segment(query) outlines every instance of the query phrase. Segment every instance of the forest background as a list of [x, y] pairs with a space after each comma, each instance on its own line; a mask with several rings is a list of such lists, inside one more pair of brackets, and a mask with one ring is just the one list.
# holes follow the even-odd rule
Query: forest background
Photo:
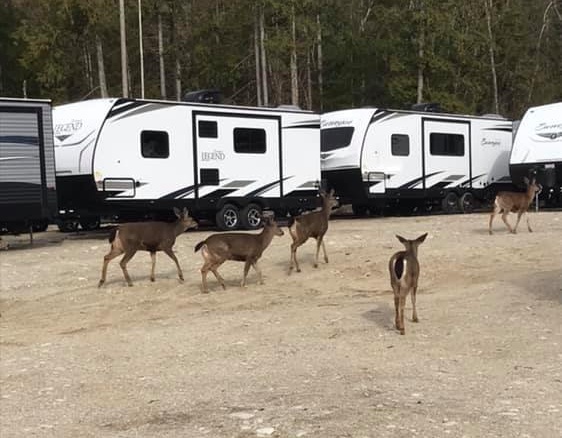
[[213, 88], [222, 90], [228, 104], [271, 106], [290, 104], [320, 112], [363, 106], [406, 108], [417, 102], [438, 102], [446, 111], [470, 114], [498, 113], [513, 118], [520, 118], [527, 107], [562, 100], [562, 0], [139, 0], [0, 0], [0, 96], [47, 98], [57, 104], [97, 97], [143, 97], [153, 99], [180, 100], [186, 91]]

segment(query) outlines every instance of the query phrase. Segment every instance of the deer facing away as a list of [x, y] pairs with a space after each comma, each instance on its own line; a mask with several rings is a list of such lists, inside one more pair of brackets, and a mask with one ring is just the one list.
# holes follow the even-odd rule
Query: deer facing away
[[338, 205], [338, 201], [334, 198], [334, 189], [328, 194], [322, 191], [320, 194], [322, 201], [322, 207], [320, 210], [302, 214], [294, 218], [289, 221], [289, 232], [292, 238], [290, 264], [288, 273], [290, 274], [295, 266], [298, 273], [301, 272], [296, 255], [297, 248], [304, 244], [310, 238], [315, 238], [317, 244], [314, 267], [318, 267], [318, 260], [320, 248], [322, 246], [325, 262], [328, 263], [328, 258], [323, 239], [328, 229], [329, 219], [332, 209]]
[[218, 269], [225, 261], [229, 260], [245, 262], [241, 286], [245, 287], [247, 275], [252, 265], [258, 274], [260, 284], [263, 284], [263, 278], [262, 273], [257, 264], [264, 251], [270, 244], [274, 236], [281, 236], [284, 234], [277, 224], [274, 218], [269, 216], [261, 216], [265, 226], [260, 233], [256, 234], [234, 232], [213, 234], [203, 241], [199, 242], [195, 247], [195, 252], [201, 249], [204, 263], [201, 269], [202, 279], [202, 289], [203, 293], [208, 293], [207, 275], [210, 270], [225, 290], [226, 286], [223, 277], [218, 273]]
[[427, 238], [427, 232], [414, 240], [409, 240], [397, 235], [398, 240], [405, 246], [405, 250], [397, 252], [390, 258], [389, 262], [390, 280], [394, 295], [395, 315], [395, 325], [397, 330], [403, 335], [405, 334], [404, 318], [404, 309], [407, 296], [411, 291], [411, 298], [413, 309], [413, 313], [412, 318], [413, 322], [418, 322], [418, 318], [416, 308], [416, 295], [420, 270], [419, 263], [417, 257], [418, 246]]
[[[515, 192], [503, 191], [498, 193], [495, 198], [494, 204], [494, 208], [491, 214], [489, 222], [489, 234], [492, 235], [492, 222], [497, 214], [502, 213], [502, 219], [511, 233], [515, 234], [521, 218], [523, 214], [526, 214], [527, 225], [529, 232], [532, 232], [529, 220], [528, 210], [536, 194], [540, 193], [542, 189], [541, 185], [537, 183], [535, 177], [530, 181], [525, 176], [524, 181], [527, 186], [526, 192]], [[511, 212], [517, 213], [517, 221], [513, 229], [507, 220], [507, 216]]]
[[109, 240], [111, 247], [110, 251], [104, 258], [101, 278], [98, 285], [99, 288], [105, 283], [108, 265], [110, 261], [121, 254], [125, 254], [121, 260], [120, 265], [128, 285], [133, 285], [126, 266], [138, 250], [150, 251], [152, 262], [150, 281], [155, 281], [155, 270], [156, 252], [163, 251], [175, 262], [180, 282], [184, 280], [183, 274], [177, 258], [172, 250], [176, 237], [190, 228], [197, 228], [197, 222], [189, 216], [187, 209], [181, 210], [173, 208], [178, 220], [172, 223], [156, 221], [129, 223], [122, 224], [112, 231]]

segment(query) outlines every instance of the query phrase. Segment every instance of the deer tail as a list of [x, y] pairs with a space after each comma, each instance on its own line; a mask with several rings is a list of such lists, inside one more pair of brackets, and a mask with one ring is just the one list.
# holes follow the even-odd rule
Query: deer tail
[[194, 252], [195, 252], [199, 251], [202, 246], [206, 243], [205, 239], [204, 241], [202, 241], [196, 244], [196, 246], [194, 248]]

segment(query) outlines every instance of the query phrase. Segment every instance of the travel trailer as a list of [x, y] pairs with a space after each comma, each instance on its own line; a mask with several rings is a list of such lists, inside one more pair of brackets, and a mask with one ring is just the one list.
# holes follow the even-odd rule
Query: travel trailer
[[522, 119], [515, 135], [510, 160], [510, 171], [513, 182], [518, 185], [523, 186], [523, 178], [534, 176], [543, 187], [541, 195], [548, 205], [558, 206], [562, 204], [562, 102], [529, 108]]
[[45, 100], [0, 98], [0, 232], [17, 233], [29, 231], [44, 231], [57, 212], [57, 205], [55, 175], [55, 161], [53, 139], [51, 101]]
[[445, 212], [470, 212], [476, 203], [491, 197], [498, 189], [511, 186], [508, 164], [512, 141], [512, 121], [496, 115], [482, 116], [471, 116], [429, 112], [435, 108], [429, 106], [430, 111], [408, 111], [373, 108], [350, 109], [323, 114], [321, 120], [321, 155], [322, 177], [329, 188], [334, 188], [342, 203], [351, 204], [355, 213], [378, 212], [388, 207], [408, 211], [415, 209], [425, 209], [429, 211], [440, 205]]
[[259, 227], [262, 210], [269, 209], [281, 214], [316, 208], [319, 204], [318, 191], [320, 179], [320, 119], [318, 114], [295, 109], [230, 106], [210, 103], [176, 102], [113, 98], [91, 100], [54, 107], [54, 123], [57, 184], [59, 191], [61, 230], [74, 230], [79, 224], [86, 229], [96, 228], [104, 217], [119, 221], [166, 217], [174, 207], [187, 207], [194, 218], [214, 220], [220, 229], [255, 228]]

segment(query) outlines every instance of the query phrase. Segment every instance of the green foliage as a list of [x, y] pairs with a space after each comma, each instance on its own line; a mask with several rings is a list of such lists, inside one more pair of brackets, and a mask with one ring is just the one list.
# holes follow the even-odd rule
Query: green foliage
[[[294, 9], [297, 40], [296, 46], [300, 93], [303, 105], [307, 89], [311, 89], [313, 109], [319, 109], [321, 99], [325, 111], [366, 105], [405, 108], [418, 100], [418, 73], [423, 73], [423, 101], [438, 101], [448, 111], [468, 113], [492, 112], [494, 108], [490, 46], [494, 49], [500, 111], [509, 116], [518, 118], [528, 106], [562, 100], [562, 0], [494, 0], [491, 4], [492, 43], [489, 37], [483, 0], [460, 2], [453, 0], [302, 0], [142, 0], [145, 95], [149, 98], [160, 98], [160, 73], [158, 43], [158, 16], [162, 18], [166, 91], [168, 98], [175, 98], [175, 81], [180, 78], [183, 91], [214, 87], [221, 88], [231, 103], [256, 105], [256, 81], [254, 33], [259, 12], [263, 10], [270, 105], [289, 103], [291, 98], [290, 61], [293, 45], [291, 33]], [[121, 81], [119, 13], [117, 0], [4, 0], [0, 12], [0, 95], [21, 97], [24, 80], [30, 97], [52, 98], [57, 103], [98, 96], [98, 68], [96, 54], [96, 36], [101, 40], [108, 88], [113, 97], [122, 94]], [[132, 96], [140, 96], [140, 68], [138, 10], [137, 1], [125, 1], [129, 75]], [[322, 32], [322, 97], [318, 83], [318, 13]], [[181, 68], [181, 76], [176, 78], [176, 62]]]

